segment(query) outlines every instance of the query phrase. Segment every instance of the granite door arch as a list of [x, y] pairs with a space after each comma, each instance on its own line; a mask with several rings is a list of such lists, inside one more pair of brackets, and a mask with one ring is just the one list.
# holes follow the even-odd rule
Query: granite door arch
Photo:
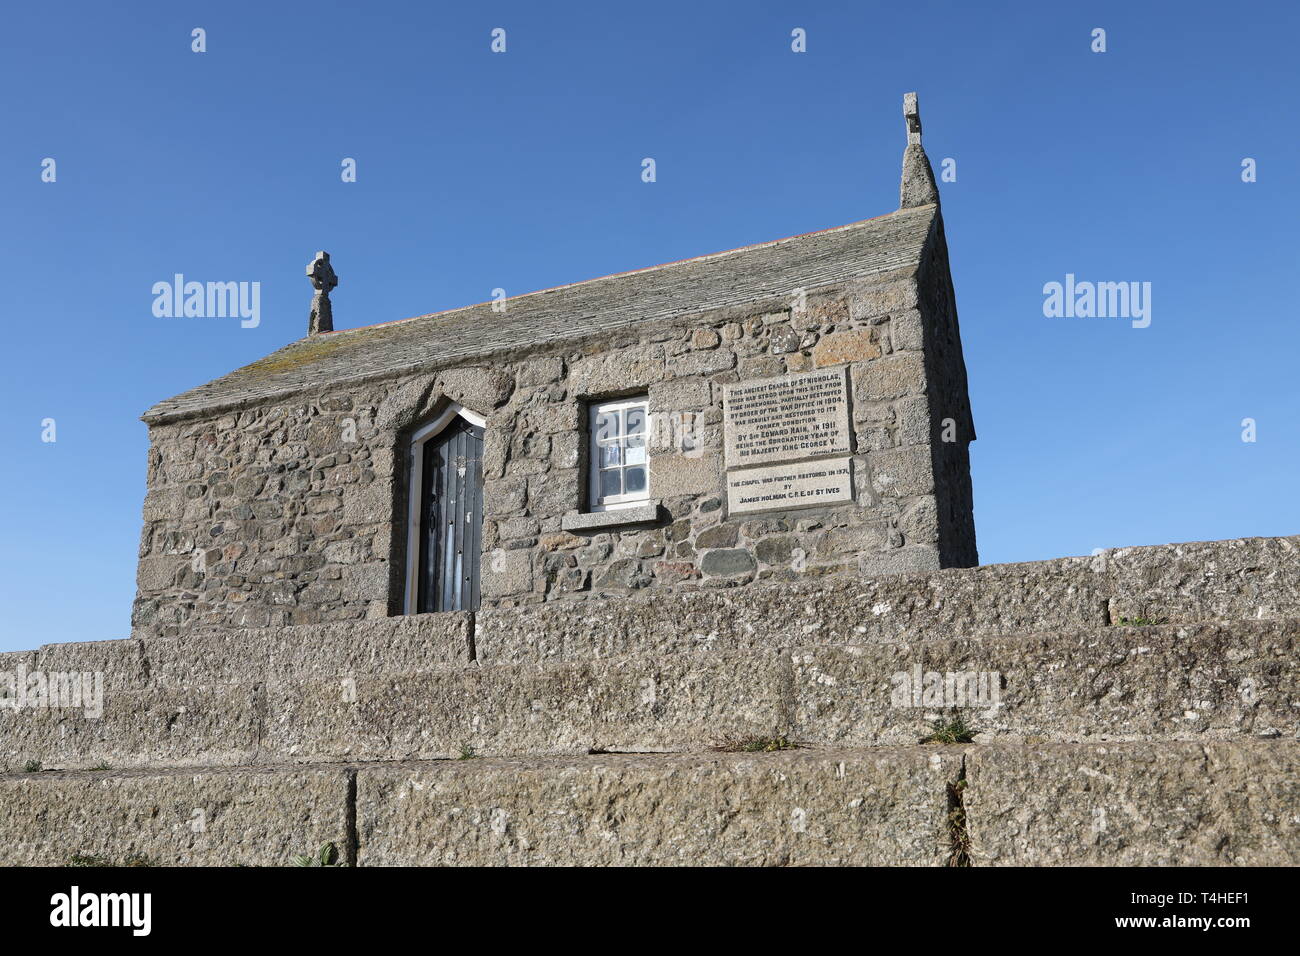
[[408, 489], [409, 508], [405, 613], [477, 609], [479, 601], [483, 488], [482, 461], [484, 418], [453, 402], [441, 414], [414, 432], [410, 442]]

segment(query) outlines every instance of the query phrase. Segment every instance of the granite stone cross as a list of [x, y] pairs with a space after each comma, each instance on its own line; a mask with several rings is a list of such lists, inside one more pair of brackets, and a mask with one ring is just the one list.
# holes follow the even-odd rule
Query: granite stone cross
[[330, 263], [330, 258], [328, 252], [320, 251], [307, 267], [306, 274], [317, 293], [313, 296], [309, 325], [309, 335], [333, 331], [332, 310], [329, 294], [338, 284], [338, 278]]

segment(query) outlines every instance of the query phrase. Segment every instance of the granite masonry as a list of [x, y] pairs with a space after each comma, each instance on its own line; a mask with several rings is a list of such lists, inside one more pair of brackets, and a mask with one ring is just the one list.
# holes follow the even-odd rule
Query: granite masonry
[[339, 280], [324, 252], [307, 267], [314, 291], [307, 335], [261, 361], [149, 409], [150, 452], [132, 636], [0, 653], [0, 864], [283, 865], [332, 845], [343, 865], [1023, 865], [1300, 863], [1300, 537], [1127, 548], [1031, 564], [978, 566], [967, 445], [975, 438], [938, 196], [910, 93], [899, 211], [845, 227], [375, 327], [334, 331], [330, 293]]

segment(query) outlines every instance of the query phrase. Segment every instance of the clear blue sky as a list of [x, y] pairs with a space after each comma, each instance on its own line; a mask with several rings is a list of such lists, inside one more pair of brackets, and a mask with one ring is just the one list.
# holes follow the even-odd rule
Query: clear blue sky
[[[1300, 20], [1293, 3], [655, 3], [148, 2], [7, 5], [0, 34], [0, 319], [4, 324], [0, 649], [128, 635], [148, 442], [139, 414], [153, 403], [245, 364], [304, 334], [311, 294], [302, 271], [316, 249], [329, 249], [342, 283], [332, 298], [338, 327], [370, 324], [485, 300], [498, 285], [511, 294], [851, 222], [894, 210], [903, 145], [902, 93], [919, 90], [929, 157], [956, 159], [958, 180], [941, 186], [978, 437], [972, 449], [979, 554], [985, 563], [1085, 554], [1099, 547], [1300, 532], [1300, 401], [1296, 317], [1300, 71], [1294, 58]], [[260, 281], [262, 321], [154, 318], [151, 286], [179, 272], [194, 280]], [[1152, 282], [1152, 323], [1043, 317], [1043, 283], [1079, 279]], [[492, 28], [507, 29], [507, 54], [489, 52]], [[342, 158], [357, 159], [358, 182], [340, 182]], [[793, 28], [807, 29], [807, 54], [790, 52]], [[1242, 158], [1258, 160], [1258, 182], [1241, 182]], [[190, 52], [192, 28], [207, 30], [207, 53]], [[1092, 28], [1107, 30], [1107, 53], [1090, 52]], [[658, 182], [641, 182], [641, 159], [657, 160]], [[1258, 421], [1258, 442], [1240, 441], [1244, 417]], [[43, 158], [57, 160], [57, 183], [40, 181]], [[57, 420], [57, 443], [41, 442], [42, 419]]]

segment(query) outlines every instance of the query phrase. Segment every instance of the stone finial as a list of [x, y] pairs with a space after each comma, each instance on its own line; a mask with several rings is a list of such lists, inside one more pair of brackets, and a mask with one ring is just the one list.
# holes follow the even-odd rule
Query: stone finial
[[908, 133], [908, 144], [922, 145], [922, 131], [917, 94], [913, 92], [904, 94], [904, 112]]
[[333, 331], [332, 310], [329, 294], [338, 284], [337, 276], [330, 264], [330, 255], [326, 252], [320, 250], [306, 268], [306, 274], [316, 291], [313, 298], [308, 331], [309, 335]]
[[908, 142], [903, 159], [902, 179], [900, 187], [900, 209], [939, 203], [939, 196], [932, 169], [922, 145], [922, 130], [917, 93], [910, 92], [905, 94], [903, 108], [907, 129]]

